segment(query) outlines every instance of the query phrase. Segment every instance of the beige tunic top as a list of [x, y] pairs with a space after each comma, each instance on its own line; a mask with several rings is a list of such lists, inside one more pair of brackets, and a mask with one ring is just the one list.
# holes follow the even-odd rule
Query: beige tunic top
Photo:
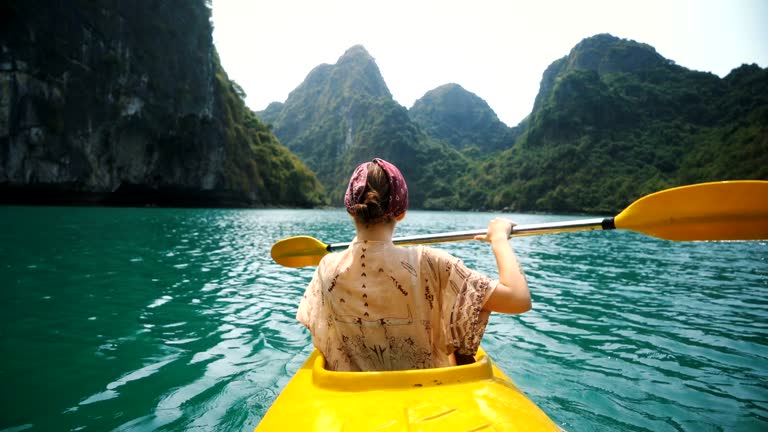
[[327, 255], [320, 263], [298, 308], [297, 317], [311, 332], [314, 346], [325, 356], [328, 369], [340, 371], [399, 370], [449, 366], [450, 353], [475, 355], [488, 322], [489, 312], [481, 310], [498, 282], [465, 266], [462, 261], [443, 251], [427, 247], [404, 248], [395, 246], [391, 242], [359, 241], [355, 240], [346, 251]]

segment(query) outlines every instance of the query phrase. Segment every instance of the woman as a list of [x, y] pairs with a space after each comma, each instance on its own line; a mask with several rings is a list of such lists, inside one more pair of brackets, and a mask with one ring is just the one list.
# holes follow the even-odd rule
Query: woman
[[328, 369], [339, 371], [400, 370], [440, 367], [464, 363], [476, 353], [487, 324], [490, 312], [521, 313], [530, 309], [531, 301], [526, 279], [508, 240], [514, 222], [499, 218], [490, 221], [486, 234], [474, 238], [490, 243], [497, 262], [499, 279], [495, 280], [468, 268], [460, 260], [445, 252], [425, 246], [409, 248], [397, 247], [391, 242], [396, 223], [404, 218], [408, 204], [408, 190], [403, 176], [393, 164], [378, 158], [357, 167], [350, 180], [345, 197], [345, 207], [354, 220], [357, 235], [346, 251], [326, 255], [320, 263], [299, 306], [297, 317], [311, 332], [314, 345], [325, 356]]

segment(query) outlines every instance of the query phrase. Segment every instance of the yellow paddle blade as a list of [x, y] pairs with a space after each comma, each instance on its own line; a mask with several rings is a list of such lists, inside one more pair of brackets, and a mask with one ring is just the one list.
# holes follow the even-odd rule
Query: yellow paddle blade
[[312, 237], [306, 236], [296, 236], [287, 238], [280, 240], [273, 245], [271, 249], [271, 255], [273, 260], [279, 264], [288, 267], [299, 267], [314, 266], [318, 265], [323, 257], [328, 254], [327, 245]]
[[636, 201], [615, 217], [615, 228], [631, 230], [668, 240], [686, 241], [705, 240], [755, 240], [768, 239], [768, 181], [723, 181], [684, 186], [665, 190], [648, 195]]

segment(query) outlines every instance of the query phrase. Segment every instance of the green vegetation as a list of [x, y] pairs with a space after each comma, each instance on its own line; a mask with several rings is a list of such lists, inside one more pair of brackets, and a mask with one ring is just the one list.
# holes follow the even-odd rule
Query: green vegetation
[[417, 100], [409, 111], [410, 118], [422, 128], [430, 137], [442, 141], [456, 149], [472, 151], [473, 147], [477, 153], [490, 153], [498, 151], [504, 148], [514, 141], [514, 134], [517, 129], [511, 129], [502, 123], [485, 101], [457, 84], [447, 84], [426, 93], [421, 99]]
[[224, 173], [225, 181], [225, 189], [251, 191], [254, 199], [266, 203], [300, 206], [314, 206], [326, 204], [323, 188], [314, 175], [299, 159], [280, 144], [267, 125], [257, 118], [253, 112], [246, 107], [241, 97], [242, 91], [238, 85], [228, 79], [217, 59], [216, 85], [217, 103], [224, 115], [217, 119], [219, 129], [223, 131], [222, 139], [229, 157], [226, 162]]
[[393, 101], [371, 57], [359, 46], [348, 51], [336, 65], [319, 65], [283, 104], [275, 103], [259, 115], [274, 125], [275, 134], [313, 170], [329, 192], [332, 205], [339, 205], [349, 174], [356, 164], [376, 156], [389, 159], [400, 166], [410, 185], [412, 207], [431, 209], [503, 209], [518, 211], [616, 213], [641, 196], [670, 187], [700, 182], [737, 179], [768, 179], [768, 70], [752, 65], [742, 65], [722, 80], [711, 74], [687, 70], [660, 56], [651, 46], [606, 35], [597, 35], [578, 44], [569, 55], [557, 60], [546, 69], [531, 115], [514, 128], [505, 127], [483, 100], [452, 83], [429, 92], [408, 111]]
[[[768, 71], [755, 66], [741, 66], [723, 80], [711, 74], [691, 71], [659, 58], [639, 65], [634, 61], [629, 65], [602, 60], [591, 62], [611, 72], [556, 65], [550, 69], [557, 75], [544, 78], [552, 83], [548, 93], [540, 94], [529, 124], [516, 143], [496, 160], [483, 163], [463, 180], [473, 188], [477, 199], [466, 203], [469, 207], [558, 212], [617, 212], [640, 196], [673, 186], [709, 181], [768, 178]], [[620, 48], [625, 51], [652, 49], [644, 45], [603, 35], [596, 37], [599, 42], [609, 41], [615, 47], [606, 51], [609, 58]], [[583, 57], [577, 46], [567, 59], [574, 64], [573, 57]], [[600, 53], [590, 48], [592, 59]], [[589, 47], [590, 39], [580, 44]]]
[[470, 160], [451, 147], [426, 135], [409, 117], [408, 111], [393, 100], [372, 58], [362, 47], [356, 46], [346, 52], [335, 65], [322, 65], [315, 68], [284, 104], [273, 104], [259, 115], [267, 122], [274, 124], [275, 134], [315, 172], [329, 194], [331, 205], [341, 206], [350, 173], [361, 162], [379, 157], [395, 162], [409, 181], [410, 201], [415, 208], [450, 208], [456, 204], [451, 191], [455, 185], [456, 173], [466, 172], [470, 166]]
[[[245, 92], [222, 71], [212, 40], [210, 1], [152, 2], [138, 9], [131, 2], [75, 0], [71, 3], [38, 0], [33, 2], [14, 2], [2, 8], [7, 26], [7, 58], [14, 58], [9, 99], [19, 104], [5, 109], [17, 154], [2, 167], [6, 184], [22, 192], [41, 178], [52, 192], [110, 195], [124, 187], [130, 203], [138, 204], [340, 206], [348, 177], [357, 164], [379, 156], [398, 164], [409, 182], [413, 209], [503, 209], [523, 211], [614, 213], [641, 196], [668, 187], [707, 181], [768, 178], [768, 71], [755, 65], [741, 65], [724, 78], [680, 67], [645, 44], [601, 34], [584, 40], [544, 71], [532, 113], [512, 129], [503, 124], [484, 100], [453, 83], [428, 91], [409, 111], [395, 102], [373, 59], [361, 45], [350, 48], [334, 65], [318, 65], [284, 103], [274, 103], [257, 115], [244, 105]], [[43, 134], [26, 135], [29, 125], [41, 125]], [[48, 31], [53, 37], [35, 37]]]

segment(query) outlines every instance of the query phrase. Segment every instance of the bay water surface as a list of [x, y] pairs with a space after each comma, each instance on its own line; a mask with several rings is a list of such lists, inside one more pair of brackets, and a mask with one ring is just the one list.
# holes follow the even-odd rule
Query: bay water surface
[[[251, 431], [311, 350], [309, 334], [294, 318], [297, 305], [314, 268], [286, 269], [270, 260], [271, 244], [287, 236], [311, 235], [327, 243], [350, 241], [354, 231], [343, 210], [259, 210], [55, 207], [0, 207], [0, 431]], [[672, 242], [624, 231], [540, 235], [511, 239], [527, 274], [535, 306], [524, 315], [493, 315], [482, 344], [486, 351], [551, 418], [570, 431], [768, 431], [768, 242]], [[572, 216], [411, 211], [398, 227], [397, 236], [483, 228], [498, 214], [526, 224], [577, 218]], [[438, 245], [474, 267], [496, 277], [495, 261], [488, 245], [477, 241]]]

